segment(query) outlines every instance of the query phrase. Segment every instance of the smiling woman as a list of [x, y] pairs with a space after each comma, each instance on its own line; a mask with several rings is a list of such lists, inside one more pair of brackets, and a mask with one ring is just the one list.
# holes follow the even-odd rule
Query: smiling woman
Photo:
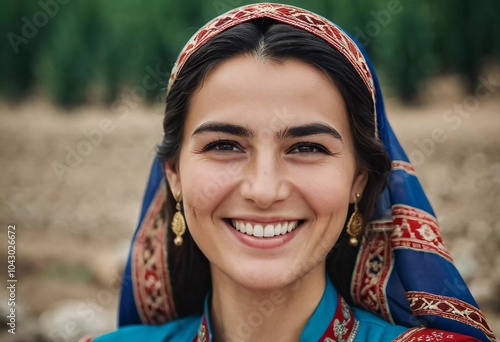
[[95, 341], [406, 341], [426, 340], [489, 341], [495, 338], [444, 248], [437, 223], [411, 167], [388, 123], [376, 77], [359, 47], [339, 27], [312, 13], [288, 5], [256, 4], [232, 10], [204, 26], [187, 44], [174, 67], [170, 81], [164, 123], [165, 134], [150, 176], [139, 224], [133, 243], [123, 282], [120, 311], [120, 329]]
[[[367, 170], [357, 164], [345, 106], [340, 93], [325, 73], [313, 66], [293, 59], [277, 62], [261, 60], [249, 55], [238, 55], [222, 62], [207, 74], [202, 87], [193, 94], [183, 130], [183, 137], [178, 160], [174, 163], [167, 162], [166, 172], [173, 194], [182, 191], [186, 220], [196, 244], [211, 263], [213, 299], [230, 290], [225, 286], [221, 290], [217, 286], [225, 275], [235, 283], [234, 295], [248, 288], [261, 291], [287, 287], [300, 272], [319, 275], [308, 279], [317, 290], [316, 303], [323, 293], [327, 249], [311, 268], [299, 271], [302, 261], [313, 255], [314, 250], [324, 239], [331, 247], [335, 244], [345, 223], [349, 202], [355, 200], [355, 194], [363, 192], [367, 178]], [[211, 196], [210, 201], [201, 205], [196, 200], [199, 190], [228, 168], [238, 170]], [[273, 113], [280, 110], [288, 112], [289, 120], [269, 128], [269, 119]], [[307, 285], [300, 288], [312, 296]]]

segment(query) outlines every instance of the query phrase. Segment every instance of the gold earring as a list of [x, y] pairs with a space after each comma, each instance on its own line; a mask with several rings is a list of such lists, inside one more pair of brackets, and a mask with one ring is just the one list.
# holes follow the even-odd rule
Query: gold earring
[[177, 192], [177, 196], [175, 196], [176, 203], [177, 201], [176, 208], [177, 211], [174, 215], [171, 224], [171, 228], [174, 233], [176, 236], [174, 239], [174, 244], [177, 246], [181, 246], [183, 242], [183, 238], [182, 237], [186, 230], [186, 224], [183, 216], [180, 210], [181, 210], [181, 206], [180, 204], [182, 200], [181, 197], [181, 192]]
[[358, 238], [357, 238], [360, 233], [362, 229], [363, 224], [363, 220], [361, 215], [358, 209], [358, 203], [360, 196], [361, 195], [357, 193], [356, 195], [356, 199], [354, 203], [355, 208], [347, 224], [347, 232], [351, 237], [349, 240], [349, 244], [355, 248], [358, 244]]

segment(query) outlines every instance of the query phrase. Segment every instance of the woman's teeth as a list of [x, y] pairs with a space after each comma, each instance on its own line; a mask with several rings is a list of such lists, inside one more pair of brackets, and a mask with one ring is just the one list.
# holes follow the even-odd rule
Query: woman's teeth
[[295, 229], [298, 225], [299, 221], [286, 221], [274, 224], [253, 224], [248, 222], [237, 220], [231, 220], [232, 225], [236, 230], [240, 232], [248, 235], [252, 235], [256, 237], [272, 237], [285, 234]]

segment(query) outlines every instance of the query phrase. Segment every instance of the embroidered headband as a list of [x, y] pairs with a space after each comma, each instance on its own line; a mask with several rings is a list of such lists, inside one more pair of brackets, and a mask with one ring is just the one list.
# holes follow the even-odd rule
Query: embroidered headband
[[[414, 328], [396, 341], [412, 341], [426, 337], [436, 338], [427, 334], [422, 326], [454, 332], [474, 337], [482, 341], [496, 341], [495, 337], [455, 266], [443, 242], [437, 220], [404, 150], [399, 143], [386, 117], [382, 93], [375, 72], [365, 51], [335, 25], [323, 18], [305, 10], [286, 5], [259, 3], [235, 9], [213, 20], [197, 32], [182, 51], [174, 67], [169, 84], [169, 90], [187, 59], [205, 43], [225, 29], [256, 18], [267, 17], [308, 31], [323, 39], [336, 48], [351, 62], [371, 93], [376, 107], [375, 120], [380, 137], [392, 161], [392, 170], [386, 188], [379, 198], [379, 204], [360, 244], [351, 284], [351, 296], [356, 305], [378, 315], [387, 321]], [[119, 326], [134, 324], [162, 324], [178, 317], [179, 308], [175, 306], [172, 285], [178, 280], [171, 277], [168, 260], [170, 256], [167, 239], [168, 224], [162, 213], [166, 199], [165, 175], [161, 161], [157, 157], [152, 168], [145, 194], [139, 222], [134, 235], [127, 265], [124, 272], [120, 301]]]
[[297, 7], [287, 5], [268, 3], [260, 3], [256, 4], [240, 7], [223, 14], [210, 21], [195, 33], [183, 48], [171, 72], [167, 93], [171, 88], [187, 60], [202, 46], [211, 39], [227, 29], [251, 20], [259, 18], [269, 18], [296, 27], [300, 28], [311, 33], [324, 40], [344, 55], [355, 69], [363, 81], [369, 91], [373, 101], [374, 107], [375, 135], [378, 139], [376, 107], [375, 102], [376, 97], [373, 78], [366, 61], [363, 55], [352, 39], [337, 26], [328, 20], [316, 14]]

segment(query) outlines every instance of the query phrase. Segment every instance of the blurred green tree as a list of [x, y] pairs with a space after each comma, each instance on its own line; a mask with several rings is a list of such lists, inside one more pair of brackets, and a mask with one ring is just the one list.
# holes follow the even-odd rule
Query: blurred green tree
[[[0, 12], [0, 28], [6, 38], [0, 48], [0, 96], [13, 100], [20, 99], [34, 91], [41, 92], [58, 104], [68, 106], [91, 102], [113, 103], [122, 93], [135, 89], [138, 100], [152, 100], [163, 94], [168, 80], [166, 76], [184, 43], [206, 21], [232, 8], [254, 2], [245, 0], [176, 1], [172, 0], [152, 0], [145, 2], [134, 0], [81, 1], [41, 0], [37, 1], [20, 0], [6, 2]], [[463, 75], [469, 89], [473, 91], [485, 62], [498, 62], [500, 55], [500, 25], [496, 23], [500, 8], [500, 1], [484, 0], [480, 3], [464, 0], [458, 3], [451, 0], [432, 1], [390, 0], [282, 0], [287, 3], [303, 7], [319, 13], [337, 23], [360, 41], [368, 50], [385, 82], [404, 100], [410, 101], [416, 97], [422, 84], [437, 74], [453, 72]], [[145, 78], [152, 70], [163, 77], [153, 86], [145, 86]]]

